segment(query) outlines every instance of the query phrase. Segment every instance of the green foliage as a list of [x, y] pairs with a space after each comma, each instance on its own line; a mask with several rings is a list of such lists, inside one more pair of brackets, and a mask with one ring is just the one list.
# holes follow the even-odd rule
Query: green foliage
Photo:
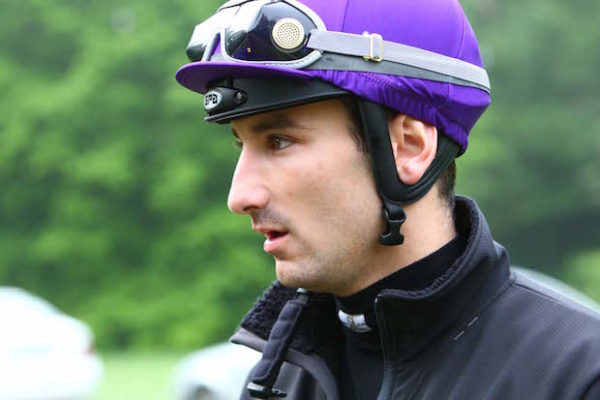
[[488, 0], [480, 1], [468, 0], [464, 5], [477, 33], [492, 84], [492, 105], [472, 132], [470, 148], [458, 163], [458, 190], [476, 197], [486, 214], [497, 239], [507, 246], [515, 263], [536, 268], [557, 269], [564, 265], [566, 255], [600, 245], [600, 97], [600, 82], [594, 76], [600, 65], [600, 51], [597, 25], [600, 9], [584, 1], [567, 2], [553, 1], [539, 2], [510, 0], [504, 1]]
[[[189, 349], [220, 340], [231, 334], [240, 317], [274, 277], [272, 261], [260, 251], [260, 238], [249, 231], [247, 218], [233, 216], [226, 210], [225, 199], [236, 156], [228, 129], [202, 123], [201, 97], [175, 84], [174, 73], [185, 61], [184, 48], [194, 25], [218, 8], [219, 1], [155, 0], [127, 5], [115, 0], [7, 1], [0, 15], [0, 108], [0, 179], [3, 189], [0, 199], [0, 284], [22, 286], [47, 298], [63, 309], [91, 323], [101, 348], [154, 348]], [[600, 222], [600, 82], [595, 76], [600, 63], [597, 23], [600, 11], [589, 2], [468, 0], [464, 3], [481, 43], [493, 85], [493, 105], [473, 132], [470, 150], [459, 161], [459, 190], [479, 199], [499, 240], [507, 244], [515, 262], [526, 266], [563, 268], [562, 258], [597, 247]], [[572, 282], [600, 282], [600, 277], [593, 274]], [[573, 263], [574, 276], [584, 276], [578, 261]]]
[[3, 113], [1, 119], [0, 172], [4, 190], [0, 203], [3, 218], [0, 230], [0, 282], [23, 286], [52, 300], [65, 310], [90, 322], [102, 347], [149, 347], [190, 348], [219, 340], [229, 335], [243, 313], [273, 277], [270, 260], [255, 250], [258, 238], [247, 232], [247, 221], [231, 216], [223, 203], [235, 158], [230, 133], [203, 125], [200, 110], [201, 98], [179, 87], [174, 80], [175, 70], [186, 61], [183, 49], [193, 26], [218, 6], [216, 2], [162, 1], [126, 6], [114, 1], [12, 2], [3, 8], [0, 38], [4, 56], [0, 62]]
[[571, 257], [567, 262], [568, 267], [563, 276], [563, 280], [572, 285], [579, 288], [590, 297], [599, 302], [600, 302], [600, 249], [595, 250], [578, 254]]

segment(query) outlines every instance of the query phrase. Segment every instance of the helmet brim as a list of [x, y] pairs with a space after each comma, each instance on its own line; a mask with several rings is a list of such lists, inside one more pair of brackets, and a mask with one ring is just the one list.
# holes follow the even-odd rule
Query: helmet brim
[[292, 78], [304, 80], [308, 80], [312, 79], [312, 75], [305, 71], [261, 64], [246, 64], [231, 62], [194, 62], [185, 65], [178, 70], [176, 74], [176, 80], [184, 87], [202, 94], [207, 92], [207, 86], [212, 82], [228, 79], [243, 78]]

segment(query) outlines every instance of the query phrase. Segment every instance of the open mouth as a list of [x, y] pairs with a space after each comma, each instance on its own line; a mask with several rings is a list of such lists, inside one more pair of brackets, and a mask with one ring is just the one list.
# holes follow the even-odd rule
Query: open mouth
[[273, 255], [277, 254], [281, 256], [281, 252], [285, 246], [286, 242], [286, 238], [289, 232], [284, 230], [283, 231], [275, 230], [270, 230], [265, 232], [266, 239], [263, 245], [264, 251], [268, 253]]
[[269, 231], [266, 236], [267, 236], [267, 239], [271, 241], [284, 236], [288, 233], [284, 231]]

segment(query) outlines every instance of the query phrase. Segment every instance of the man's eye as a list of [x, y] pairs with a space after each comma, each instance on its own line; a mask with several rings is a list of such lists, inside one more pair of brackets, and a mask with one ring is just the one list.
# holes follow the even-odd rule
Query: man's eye
[[243, 147], [243, 143], [240, 139], [236, 138], [234, 138], [234, 144], [237, 148], [241, 149]]
[[274, 150], [282, 150], [286, 148], [292, 144], [292, 141], [283, 137], [275, 135], [273, 135], [269, 137], [269, 146]]

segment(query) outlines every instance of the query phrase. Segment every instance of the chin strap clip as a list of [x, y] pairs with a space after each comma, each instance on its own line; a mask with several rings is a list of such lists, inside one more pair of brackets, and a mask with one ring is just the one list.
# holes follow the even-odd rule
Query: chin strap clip
[[380, 235], [379, 240], [381, 244], [390, 246], [403, 244], [404, 240], [404, 236], [400, 232], [402, 225], [406, 220], [406, 215], [400, 204], [395, 204], [385, 200], [382, 211], [386, 226], [386, 231]]

